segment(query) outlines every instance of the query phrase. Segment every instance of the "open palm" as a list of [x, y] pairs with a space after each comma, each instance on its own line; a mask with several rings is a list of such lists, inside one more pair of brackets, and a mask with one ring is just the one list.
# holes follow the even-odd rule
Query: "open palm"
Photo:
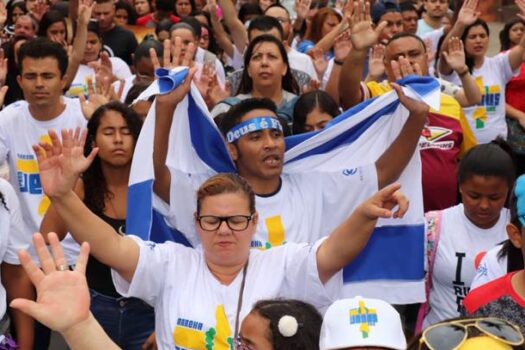
[[73, 190], [75, 184], [80, 174], [86, 170], [93, 160], [98, 150], [96, 147], [87, 158], [84, 156], [83, 151], [86, 135], [86, 131], [81, 132], [79, 127], [73, 133], [72, 129], [62, 130], [62, 143], [57, 134], [52, 130], [48, 131], [52, 143], [43, 143], [33, 146], [36, 153], [38, 162], [42, 187], [46, 195], [52, 198], [62, 196]]

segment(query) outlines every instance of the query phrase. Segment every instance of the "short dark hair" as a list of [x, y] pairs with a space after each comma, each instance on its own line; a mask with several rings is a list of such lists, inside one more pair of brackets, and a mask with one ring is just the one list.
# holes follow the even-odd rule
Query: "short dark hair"
[[401, 32], [394, 34], [387, 42], [385, 46], [386, 47], [387, 47], [394, 41], [403, 38], [408, 37], [413, 38], [419, 41], [423, 47], [425, 53], [426, 51], [426, 45], [424, 41], [418, 36], [415, 34], [407, 32]]
[[[306, 350], [314, 350], [319, 349], [319, 345], [320, 331], [322, 323], [322, 317], [315, 307], [302, 301], [298, 300], [274, 299], [276, 300], [259, 300], [253, 307], [250, 313], [255, 313], [269, 321], [269, 326], [268, 339], [272, 345], [272, 349], [287, 350], [299, 349]], [[286, 336], [282, 334], [279, 328], [279, 322], [283, 316], [289, 316], [295, 318], [299, 326], [296, 332], [293, 336]]]
[[114, 3], [113, 0], [95, 0], [96, 4], [111, 3], [113, 4]]
[[245, 21], [246, 23], [246, 17], [250, 16], [251, 15], [263, 15], [263, 13], [261, 9], [258, 4], [250, 3], [244, 3], [239, 10], [238, 15], [239, 20], [244, 23]]
[[158, 10], [162, 11], [169, 12], [173, 13], [174, 9], [174, 0], [156, 0], [155, 4], [156, 6], [155, 8]]
[[416, 8], [412, 3], [407, 1], [407, 2], [400, 3], [399, 6], [400, 12], [407, 12], [412, 11], [417, 13], [418, 12]]
[[152, 39], [147, 40], [143, 40], [137, 47], [134, 53], [133, 60], [133, 64], [136, 65], [140, 62], [140, 60], [144, 58], [148, 59], [151, 57], [149, 52], [152, 47], [155, 51], [158, 57], [163, 57], [163, 45], [158, 40]]
[[290, 12], [289, 11], [286, 7], [281, 4], [277, 2], [277, 3], [272, 4], [265, 9], [264, 14], [271, 8], [280, 8], [286, 11], [287, 15], [290, 16]]
[[516, 174], [512, 151], [509, 145], [502, 138], [498, 138], [490, 143], [475, 146], [468, 151], [461, 160], [458, 167], [458, 182], [460, 185], [473, 176], [494, 176], [504, 178], [506, 181], [510, 191], [513, 187]]
[[263, 16], [258, 16], [251, 20], [248, 29], [248, 35], [251, 40], [251, 32], [254, 30], [258, 30], [262, 32], [266, 32], [271, 31], [274, 27], [279, 31], [280, 35], [280, 39], [282, 40], [284, 36], [283, 28], [279, 21], [275, 18], [270, 16], [262, 15]]
[[222, 114], [219, 122], [218, 126], [221, 132], [224, 136], [235, 126], [241, 122], [243, 116], [255, 109], [265, 109], [270, 111], [277, 116], [277, 108], [275, 104], [271, 99], [265, 98], [247, 98], [249, 99], [242, 100], [238, 103], [234, 105], [226, 112]]
[[102, 33], [99, 26], [98, 22], [91, 21], [88, 23], [87, 30], [88, 34], [89, 32], [93, 33], [98, 37], [101, 42], [102, 40]]
[[201, 33], [201, 29], [202, 25], [201, 24], [198, 20], [193, 17], [192, 17], [189, 16], [182, 19], [181, 19], [179, 23], [186, 23], [190, 25], [193, 29], [193, 33], [194, 32], [197, 39], [198, 40], [200, 39]]
[[165, 31], [169, 32], [171, 31], [171, 27], [175, 24], [169, 19], [164, 19], [162, 20], [156, 24], [155, 30], [155, 34], [158, 36], [161, 31]]
[[37, 38], [30, 40], [22, 45], [18, 53], [18, 60], [21, 73], [23, 67], [22, 62], [26, 57], [35, 58], [44, 58], [51, 57], [56, 59], [61, 73], [62, 78], [66, 72], [68, 65], [68, 56], [66, 51], [61, 45], [46, 38], [37, 37]]
[[177, 23], [172, 25], [169, 31], [171, 37], [171, 33], [175, 30], [180, 29], [186, 29], [190, 31], [195, 39], [198, 40], [199, 36], [200, 38], [200, 34], [201, 33], [197, 34], [195, 27], [190, 24], [190, 23], [180, 21]]

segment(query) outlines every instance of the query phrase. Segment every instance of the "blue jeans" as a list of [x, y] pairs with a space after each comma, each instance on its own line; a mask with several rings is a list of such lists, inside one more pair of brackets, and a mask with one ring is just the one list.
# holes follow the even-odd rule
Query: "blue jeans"
[[99, 293], [91, 289], [91, 312], [111, 339], [124, 350], [140, 350], [142, 345], [154, 330], [154, 325], [155, 317], [153, 308], [141, 300], [134, 298], [114, 298]]

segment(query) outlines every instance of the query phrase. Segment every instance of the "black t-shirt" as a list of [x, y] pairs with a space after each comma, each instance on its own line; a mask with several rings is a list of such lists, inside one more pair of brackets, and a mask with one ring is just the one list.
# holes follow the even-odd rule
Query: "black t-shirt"
[[112, 29], [102, 33], [103, 42], [106, 50], [109, 52], [110, 56], [115, 56], [120, 58], [125, 61], [128, 65], [132, 65], [132, 55], [135, 51], [138, 44], [136, 39], [134, 35], [131, 31], [124, 28], [116, 24]]
[[[94, 256], [90, 255], [86, 269], [86, 277], [89, 287], [102, 294], [112, 297], [117, 298], [121, 297], [114, 287], [111, 275], [111, 269], [106, 265], [97, 260]], [[121, 219], [116, 219], [108, 217], [106, 215], [99, 213], [94, 213], [115, 229], [115, 234], [118, 234], [124, 230], [125, 224], [125, 220]]]

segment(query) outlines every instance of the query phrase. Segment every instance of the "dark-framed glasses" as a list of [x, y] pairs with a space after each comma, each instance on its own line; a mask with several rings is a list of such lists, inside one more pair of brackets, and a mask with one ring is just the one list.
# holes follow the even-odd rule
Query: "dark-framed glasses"
[[468, 337], [468, 328], [473, 327], [488, 336], [502, 342], [514, 346], [521, 345], [525, 342], [523, 336], [518, 327], [507, 321], [502, 319], [501, 318], [480, 318], [460, 320], [456, 320], [431, 326], [424, 330], [420, 339], [420, 350], [423, 343], [431, 350], [450, 350], [457, 349], [465, 342]]
[[202, 215], [197, 217], [197, 219], [201, 228], [206, 231], [216, 231], [221, 226], [222, 222], [226, 222], [227, 226], [233, 231], [242, 231], [248, 228], [250, 222], [253, 217], [252, 215], [244, 215], [222, 216], [206, 215]]

